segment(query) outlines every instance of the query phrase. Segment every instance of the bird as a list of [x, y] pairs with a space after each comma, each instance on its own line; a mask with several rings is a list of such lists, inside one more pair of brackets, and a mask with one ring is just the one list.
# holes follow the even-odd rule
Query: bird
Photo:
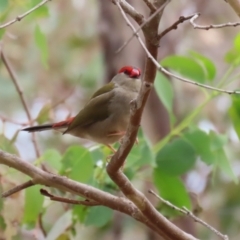
[[36, 132], [48, 130], [56, 130], [61, 131], [65, 134], [69, 134], [73, 136], [90, 140], [97, 143], [105, 145], [115, 152], [115, 150], [111, 145], [114, 143], [119, 141], [125, 135], [130, 119], [130, 104], [132, 100], [136, 99], [140, 91], [142, 82], [141, 79], [141, 71], [139, 68], [131, 66], [123, 66], [109, 83], [103, 86], [95, 92], [86, 104], [75, 117], [71, 117], [63, 121], [48, 124], [33, 126], [22, 129], [22, 131], [32, 132]]

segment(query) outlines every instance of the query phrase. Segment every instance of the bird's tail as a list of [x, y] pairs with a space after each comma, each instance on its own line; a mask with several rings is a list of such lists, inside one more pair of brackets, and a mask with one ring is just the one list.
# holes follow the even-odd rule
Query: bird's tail
[[22, 129], [22, 131], [35, 132], [49, 130], [53, 129], [53, 125], [55, 124], [45, 124], [43, 125], [36, 126], [30, 127], [29, 127]]
[[59, 130], [61, 131], [62, 129], [66, 129], [71, 123], [74, 119], [74, 117], [70, 117], [72, 118], [68, 118], [67, 120], [56, 123], [50, 124], [39, 125], [37, 126], [29, 127], [22, 129], [22, 131], [35, 132], [49, 130], [53, 129], [55, 130]]

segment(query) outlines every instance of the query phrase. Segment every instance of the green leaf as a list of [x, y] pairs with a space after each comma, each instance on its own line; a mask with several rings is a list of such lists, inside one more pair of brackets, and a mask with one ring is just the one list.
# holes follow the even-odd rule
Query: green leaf
[[211, 150], [214, 151], [221, 149], [227, 144], [228, 140], [227, 136], [219, 134], [216, 134], [214, 131], [210, 131], [209, 136], [210, 136], [211, 146]]
[[181, 208], [182, 207], [184, 206], [191, 210], [191, 203], [189, 195], [183, 183], [180, 179], [179, 177], [175, 177], [171, 175], [169, 175], [162, 171], [158, 168], [155, 168], [153, 174], [154, 183], [159, 192], [161, 197], [169, 201], [173, 204]]
[[50, 116], [51, 110], [52, 105], [50, 103], [46, 103], [42, 108], [39, 113], [36, 119], [36, 120], [38, 124], [42, 124], [47, 121], [50, 120]]
[[205, 82], [205, 75], [203, 69], [200, 64], [193, 59], [188, 57], [182, 56], [173, 55], [165, 58], [161, 61], [161, 65], [164, 67], [170, 68], [172, 70], [176, 72], [185, 77], [190, 78], [190, 79], [198, 82], [203, 83]]
[[63, 214], [54, 224], [52, 228], [49, 232], [46, 238], [46, 240], [56, 240], [60, 236], [71, 226], [72, 222], [72, 214], [71, 210], [69, 210]]
[[5, 221], [3, 217], [0, 215], [0, 228], [1, 230], [5, 230], [7, 226]]
[[185, 173], [193, 167], [195, 163], [196, 159], [196, 154], [191, 144], [190, 144], [186, 141], [182, 139], [177, 139], [175, 140], [174, 140], [170, 143], [162, 148], [157, 154], [156, 158], [156, 162], [158, 169], [159, 169], [167, 174], [172, 175], [181, 175]]
[[145, 136], [141, 134], [142, 132], [143, 131], [139, 131], [139, 143], [134, 146], [128, 156], [124, 167], [125, 170], [129, 168], [130, 168], [133, 170], [134, 174], [135, 175], [138, 170], [143, 166], [149, 165], [149, 164], [153, 166], [154, 164], [155, 157], [152, 152], [149, 145], [148, 140]]
[[72, 147], [68, 148], [64, 155], [62, 159], [62, 165], [63, 163], [62, 172], [63, 174], [67, 174], [71, 179], [81, 182], [85, 183], [89, 181], [93, 175], [94, 169], [93, 160], [91, 156], [91, 155], [87, 149], [81, 146], [70, 146]]
[[74, 205], [73, 210], [73, 216], [81, 223], [83, 223], [86, 217], [88, 210], [89, 209], [85, 206], [81, 205]]
[[240, 34], [239, 34], [235, 37], [234, 42], [234, 46], [226, 53], [224, 58], [226, 62], [235, 66], [236, 66], [240, 64]]
[[6, 137], [4, 135], [0, 134], [0, 149], [9, 153], [15, 154], [18, 155], [18, 151], [16, 147], [14, 146], [13, 142]]
[[3, 28], [4, 29], [0, 29], [0, 41], [2, 39], [5, 33], [5, 29]]
[[204, 56], [196, 52], [192, 51], [189, 52], [191, 56], [195, 58], [195, 60], [199, 62], [202, 66], [204, 70], [206, 78], [206, 79], [211, 81], [214, 80], [216, 73], [216, 68], [214, 64], [211, 60]]
[[[1, 196], [0, 199], [0, 214], [3, 208], [3, 199]], [[3, 191], [2, 187], [2, 183], [0, 181], [0, 196], [2, 195]], [[1, 227], [1, 223], [0, 225]]]
[[40, 193], [41, 186], [37, 185], [26, 189], [25, 192], [25, 202], [24, 211], [23, 222], [29, 224], [35, 224], [37, 220], [38, 216], [42, 211], [43, 204], [44, 198]]
[[240, 96], [238, 95], [234, 95], [230, 96], [232, 97], [232, 103], [231, 107], [230, 107], [228, 112], [233, 124], [235, 130], [237, 134], [239, 139], [240, 139], [240, 123], [239, 125], [240, 121]]
[[90, 208], [85, 220], [85, 225], [88, 226], [94, 226], [99, 228], [102, 227], [108, 223], [113, 217], [113, 210], [103, 206], [95, 206], [97, 207], [92, 207]]
[[227, 175], [237, 184], [238, 182], [238, 178], [234, 173], [232, 169], [231, 165], [228, 159], [224, 150], [225, 149], [219, 149], [214, 153], [216, 161], [216, 166], [217, 166]]
[[8, 8], [8, 0], [1, 0], [0, 3], [0, 13], [4, 11]]
[[215, 160], [215, 157], [211, 149], [211, 139], [209, 135], [205, 132], [201, 130], [197, 129], [196, 130], [189, 132], [185, 133], [183, 137], [186, 140], [194, 147], [196, 154], [198, 154], [200, 157], [202, 161], [209, 165], [209, 164], [213, 164]]
[[39, 26], [40, 25], [36, 25], [34, 34], [35, 40], [35, 42], [40, 51], [41, 56], [41, 60], [43, 64], [47, 69], [48, 66], [48, 47], [47, 40], [45, 35], [41, 30]]
[[50, 149], [46, 150], [42, 156], [41, 155], [40, 161], [46, 162], [50, 167], [54, 169], [58, 172], [61, 168], [62, 166], [61, 161], [62, 157], [60, 153], [57, 150], [53, 149]]
[[172, 86], [169, 80], [162, 74], [158, 72], [154, 83], [155, 89], [158, 95], [158, 96], [167, 110], [170, 115], [172, 122], [171, 120], [172, 124], [175, 120], [175, 118], [173, 112], [173, 102], [174, 94]]
[[235, 183], [238, 183], [238, 179], [236, 175], [235, 175], [233, 171], [230, 163], [226, 155], [224, 148], [228, 140], [226, 136], [224, 135], [216, 134], [216, 133], [212, 131], [210, 132], [211, 144], [211, 149], [214, 155], [215, 159], [215, 166], [219, 167], [220, 169], [232, 179], [233, 179]]
[[[89, 63], [87, 67], [84, 71], [81, 78], [81, 83], [83, 87], [93, 90], [91, 89], [96, 86], [98, 80], [102, 78], [100, 77], [103, 76], [104, 63], [102, 55], [98, 53], [96, 56], [96, 54], [92, 56], [92, 59]], [[77, 81], [79, 81], [78, 78]]]
[[[48, 17], [49, 15], [49, 13], [47, 5], [44, 5], [40, 7], [35, 10], [30, 14], [27, 17], [28, 20], [34, 20], [32, 19], [36, 20], [36, 18], [41, 18]], [[32, 0], [30, 1], [29, 2], [27, 8], [28, 6], [28, 10], [29, 9], [33, 8], [35, 6], [43, 0]]]
[[163, 104], [168, 111], [168, 112], [172, 112], [173, 102], [173, 98], [174, 96], [172, 86], [169, 80], [162, 74], [158, 72], [154, 83], [155, 88], [157, 93]]
[[234, 49], [237, 49], [235, 50], [240, 51], [240, 34], [238, 34], [234, 39]]

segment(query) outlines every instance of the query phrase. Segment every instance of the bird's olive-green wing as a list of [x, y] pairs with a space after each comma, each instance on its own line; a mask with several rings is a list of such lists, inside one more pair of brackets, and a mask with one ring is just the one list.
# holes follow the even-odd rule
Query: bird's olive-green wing
[[105, 93], [107, 93], [111, 91], [111, 89], [112, 91], [114, 87], [114, 83], [111, 82], [107, 84], [102, 87], [93, 94], [91, 98], [92, 99]]
[[77, 127], [82, 127], [90, 125], [94, 123], [94, 122], [101, 121], [105, 119], [110, 115], [109, 110], [109, 103], [114, 95], [114, 93], [108, 89], [108, 91], [106, 90], [105, 86], [104, 86], [95, 93], [87, 104], [77, 115], [69, 126], [66, 132], [68, 132]]

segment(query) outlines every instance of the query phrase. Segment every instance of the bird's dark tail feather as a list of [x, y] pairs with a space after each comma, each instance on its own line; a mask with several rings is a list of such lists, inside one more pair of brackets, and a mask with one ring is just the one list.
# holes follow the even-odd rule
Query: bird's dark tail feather
[[25, 128], [20, 131], [22, 131], [35, 132], [49, 130], [53, 129], [53, 125], [55, 124], [45, 124], [43, 125], [42, 125], [30, 127]]

